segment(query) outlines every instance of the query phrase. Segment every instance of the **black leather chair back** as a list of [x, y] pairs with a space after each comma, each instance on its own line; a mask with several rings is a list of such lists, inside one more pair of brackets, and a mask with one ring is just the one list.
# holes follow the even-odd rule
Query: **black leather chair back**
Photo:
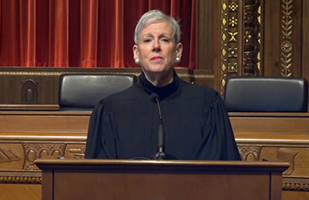
[[286, 77], [231, 77], [226, 79], [226, 84], [224, 98], [227, 110], [230, 112], [307, 112], [308, 96], [308, 85], [307, 80], [303, 78]]
[[113, 93], [121, 91], [128, 88], [138, 81], [136, 75], [122, 74], [62, 74], [60, 77], [59, 101], [59, 105], [61, 110], [74, 110], [78, 111], [83, 110], [92, 110], [99, 101]]

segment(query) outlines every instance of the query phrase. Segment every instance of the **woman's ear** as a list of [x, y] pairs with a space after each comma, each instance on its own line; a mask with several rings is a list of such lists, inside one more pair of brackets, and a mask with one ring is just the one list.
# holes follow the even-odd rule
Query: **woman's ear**
[[176, 46], [176, 57], [181, 58], [182, 56], [183, 47], [182, 43], [178, 43]]
[[133, 57], [134, 59], [138, 59], [139, 58], [139, 54], [138, 47], [137, 45], [133, 45]]

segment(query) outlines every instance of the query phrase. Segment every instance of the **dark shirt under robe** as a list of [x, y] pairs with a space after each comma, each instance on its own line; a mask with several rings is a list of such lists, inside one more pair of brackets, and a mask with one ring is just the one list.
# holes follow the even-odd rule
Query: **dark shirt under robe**
[[234, 137], [228, 115], [225, 109], [224, 103], [219, 93], [211, 88], [190, 84], [180, 79], [175, 72], [173, 82], [166, 86], [159, 88], [154, 86], [146, 79], [144, 73], [139, 76], [140, 81], [133, 86], [121, 92], [113, 94], [99, 102], [94, 109], [90, 119], [85, 158], [117, 159], [148, 158], [158, 151], [158, 129], [160, 121], [157, 104], [150, 96], [154, 93], [159, 96], [163, 119], [163, 123], [165, 135], [165, 152], [181, 160], [241, 160], [240, 155]]

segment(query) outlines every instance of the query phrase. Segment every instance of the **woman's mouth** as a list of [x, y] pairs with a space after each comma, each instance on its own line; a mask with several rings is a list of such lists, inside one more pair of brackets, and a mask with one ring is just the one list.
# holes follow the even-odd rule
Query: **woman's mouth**
[[154, 56], [156, 57], [152, 57], [151, 60], [152, 61], [159, 61], [163, 59], [163, 57], [159, 56]]

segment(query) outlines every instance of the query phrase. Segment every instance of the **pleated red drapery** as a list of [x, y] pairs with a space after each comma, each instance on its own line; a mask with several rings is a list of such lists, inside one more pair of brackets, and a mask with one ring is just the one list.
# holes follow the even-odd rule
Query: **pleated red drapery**
[[138, 67], [134, 62], [133, 58], [132, 47], [134, 44], [134, 28], [140, 16], [145, 12], [152, 9], [159, 9], [179, 20], [182, 30], [182, 42], [184, 46], [184, 52], [182, 60], [179, 66], [188, 67], [193, 69], [195, 64], [195, 28], [196, 0], [85, 0], [0, 0], [0, 10], [1, 14], [0, 23], [0, 66], [46, 67], [112, 67], [116, 68], [129, 67]]

